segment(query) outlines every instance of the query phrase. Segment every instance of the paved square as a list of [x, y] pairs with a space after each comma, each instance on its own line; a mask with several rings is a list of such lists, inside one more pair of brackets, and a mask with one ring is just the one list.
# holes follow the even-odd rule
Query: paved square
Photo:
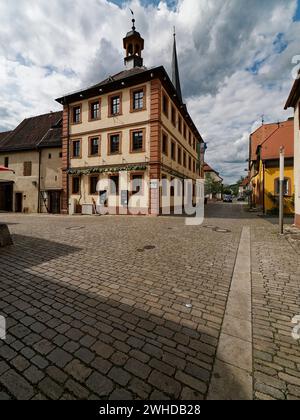
[[[209, 207], [207, 219], [203, 227], [186, 227], [182, 218], [119, 217], [84, 217], [1, 215], [1, 220], [9, 224], [15, 246], [0, 250], [0, 314], [7, 318], [7, 341], [0, 341], [0, 399], [37, 399], [206, 399], [209, 388], [243, 225], [251, 226], [252, 253], [258, 260], [253, 269], [253, 340], [255, 364], [253, 397], [258, 398], [274, 397], [283, 398], [300, 398], [300, 362], [299, 343], [291, 338], [291, 315], [299, 312], [299, 257], [288, 243], [284, 249], [276, 234], [274, 226], [244, 212], [239, 205], [227, 207], [221, 204]], [[286, 259], [281, 269], [272, 265], [278, 249]], [[214, 231], [214, 227], [227, 228], [229, 232]], [[265, 240], [269, 248], [262, 247]], [[223, 371], [228, 365], [221, 363]], [[231, 369], [227, 376], [233, 377]]]

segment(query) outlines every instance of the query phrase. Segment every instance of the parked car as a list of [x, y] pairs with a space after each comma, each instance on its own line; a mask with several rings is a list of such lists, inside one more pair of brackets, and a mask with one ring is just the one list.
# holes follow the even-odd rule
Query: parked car
[[246, 198], [244, 198], [246, 197], [242, 195], [238, 197], [237, 200], [237, 201], [242, 202], [244, 202]]
[[223, 201], [225, 203], [231, 203], [233, 202], [233, 198], [232, 195], [226, 194], [225, 196], [224, 194]]

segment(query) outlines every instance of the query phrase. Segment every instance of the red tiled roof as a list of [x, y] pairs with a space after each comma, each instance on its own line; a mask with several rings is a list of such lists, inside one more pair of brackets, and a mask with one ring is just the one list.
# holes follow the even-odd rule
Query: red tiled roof
[[220, 176], [219, 172], [218, 172], [212, 168], [206, 163], [204, 163], [204, 168], [203, 166], [204, 173], [207, 173], [212, 172], [216, 174], [222, 181], [224, 179]]
[[278, 127], [278, 123], [271, 123], [273, 124], [269, 124], [263, 125], [256, 130], [255, 132], [250, 135], [250, 160], [254, 162], [257, 158], [257, 150], [258, 146], [262, 144]]
[[249, 183], [249, 179], [250, 178], [246, 177], [241, 184], [241, 186], [246, 187]]
[[206, 163], [204, 163], [204, 169], [203, 167], [204, 171], [205, 172], [216, 172]]
[[261, 156], [262, 160], [266, 160], [279, 159], [279, 150], [282, 145], [285, 149], [285, 157], [291, 158], [294, 157], [294, 120], [289, 120], [284, 122], [277, 125], [277, 128], [266, 141], [262, 143]]

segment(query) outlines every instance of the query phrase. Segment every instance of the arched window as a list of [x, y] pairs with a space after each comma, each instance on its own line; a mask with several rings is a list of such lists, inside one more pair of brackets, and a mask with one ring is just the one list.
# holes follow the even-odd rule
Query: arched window
[[[290, 196], [291, 194], [291, 179], [289, 178], [285, 178], [284, 181], [283, 191], [285, 196]], [[274, 195], [279, 195], [280, 191], [280, 179], [278, 178], [276, 178], [274, 182]]]
[[133, 54], [133, 46], [134, 45], [130, 44], [128, 46], [128, 54], [131, 55]]
[[139, 55], [140, 53], [140, 47], [137, 43], [135, 46], [135, 55]]

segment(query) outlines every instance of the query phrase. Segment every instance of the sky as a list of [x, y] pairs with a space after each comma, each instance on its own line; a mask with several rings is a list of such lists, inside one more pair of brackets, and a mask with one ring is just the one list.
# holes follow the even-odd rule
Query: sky
[[263, 114], [266, 123], [286, 119], [292, 115], [291, 110], [284, 112], [284, 106], [293, 82], [293, 75], [300, 66], [300, 0], [214, 0], [132, 0], [128, 1], [114, 0], [20, 0], [16, 1], [0, 0], [0, 132], [15, 128], [24, 118], [61, 109], [54, 99], [66, 93], [91, 85], [123, 69], [123, 52], [122, 39], [131, 26], [130, 8], [135, 11], [137, 29], [145, 39], [144, 63], [148, 67], [163, 65], [170, 74], [173, 26], [176, 26], [178, 54], [183, 97], [198, 129], [208, 146], [205, 160], [217, 170], [227, 183], [233, 183], [246, 174], [249, 136], [261, 123]]

